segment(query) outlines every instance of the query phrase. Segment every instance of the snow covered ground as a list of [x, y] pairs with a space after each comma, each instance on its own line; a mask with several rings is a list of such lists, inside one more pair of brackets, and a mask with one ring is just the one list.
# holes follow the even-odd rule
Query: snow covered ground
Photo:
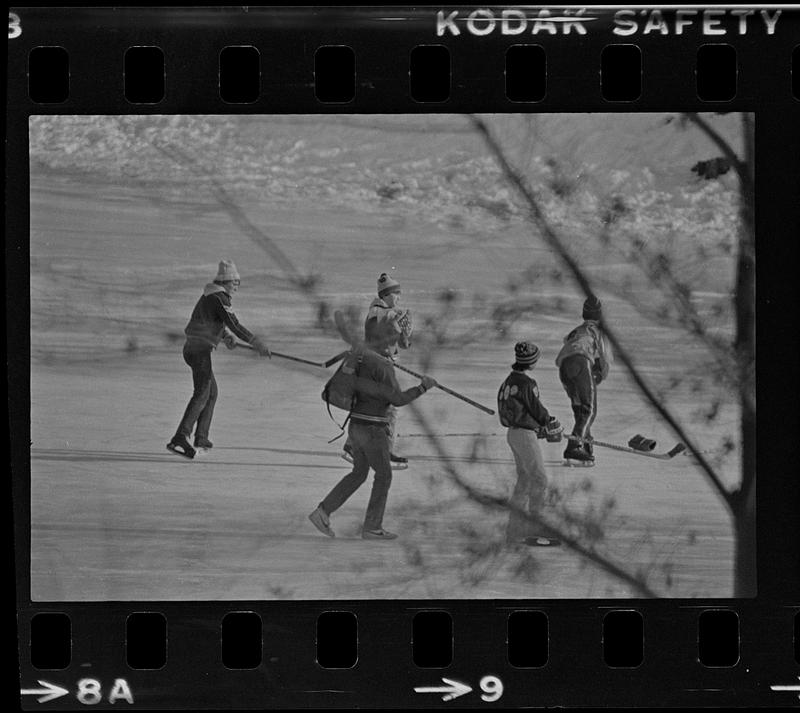
[[[214, 357], [220, 394], [211, 435], [215, 449], [190, 463], [165, 450], [191, 391], [190, 372], [181, 359], [179, 335], [200, 292], [223, 256], [237, 262], [244, 282], [233, 303], [240, 320], [279, 351], [321, 361], [343, 349], [341, 340], [316, 326], [316, 306], [294, 287], [260, 243], [243, 232], [216, 200], [209, 176], [214, 175], [247, 217], [302, 273], [317, 278], [317, 296], [334, 307], [367, 306], [380, 271], [391, 271], [401, 283], [424, 347], [405, 352], [401, 362], [492, 408], [518, 338], [534, 338], [544, 355], [535, 373], [546, 406], [569, 425], [571, 412], [553, 363], [563, 335], [579, 321], [581, 297], [568, 282], [541, 275], [558, 267], [553, 256], [530, 232], [492, 162], [460, 117], [231, 118], [35, 117], [31, 123], [31, 432], [32, 598], [42, 600], [470, 598], [629, 597], [632, 589], [565, 548], [519, 553], [498, 547], [507, 515], [465, 499], [409, 407], [400, 411], [398, 449], [412, 460], [412, 468], [395, 474], [384, 524], [401, 535], [394, 543], [363, 542], [357, 535], [369, 491], [365, 485], [333, 518], [336, 540], [323, 538], [306, 517], [347, 469], [319, 393], [330, 371], [277, 359], [261, 361], [250, 352], [219, 350]], [[714, 154], [697, 136], [650, 115], [619, 120], [599, 115], [542, 120], [524, 135], [531, 167], [555, 223], [592, 262], [592, 275], [610, 282], [627, 276], [626, 262], [589, 241], [602, 177], [625, 193], [627, 227], [650, 245], [663, 244], [699, 283], [693, 300], [715, 317], [720, 334], [731, 329], [723, 308], [733, 266], [722, 248], [733, 240], [735, 193], [727, 183], [692, 182], [691, 163]], [[727, 513], [689, 456], [662, 462], [597, 448], [595, 469], [562, 468], [560, 444], [543, 444], [553, 492], [553, 513], [580, 515], [584, 540], [667, 597], [723, 597], [732, 594], [732, 533]], [[729, 485], [738, 479], [737, 410], [708, 376], [702, 351], [681, 334], [653, 324], [620, 298], [600, 289], [605, 308], [649, 379], [719, 461], [719, 472]], [[512, 459], [497, 419], [435, 390], [417, 402], [465, 480], [494, 494], [509, 494], [514, 479]], [[623, 444], [636, 432], [653, 437], [664, 451], [675, 442], [618, 366], [600, 388], [596, 438]], [[541, 304], [500, 330], [493, 329], [494, 306], [518, 301]], [[446, 313], [450, 331], [434, 350], [424, 320]], [[554, 154], [573, 188], [568, 205], [554, 192]], [[525, 147], [518, 125], [497, 125], [504, 140]], [[693, 250], [701, 241], [709, 259], [701, 266]]]

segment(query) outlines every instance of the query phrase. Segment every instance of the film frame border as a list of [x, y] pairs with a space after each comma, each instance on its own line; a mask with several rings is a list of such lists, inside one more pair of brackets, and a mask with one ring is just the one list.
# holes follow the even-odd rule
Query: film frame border
[[[22, 682], [79, 675], [79, 660], [106, 689], [120, 677], [128, 681], [137, 703], [179, 707], [195, 694], [204, 707], [263, 707], [426, 706], [439, 705], [435, 698], [414, 695], [412, 686], [450, 675], [472, 686], [494, 672], [505, 682], [503, 706], [546, 705], [794, 705], [790, 692], [778, 697], [769, 684], [791, 686], [797, 674], [797, 654], [791, 659], [791, 623], [798, 615], [798, 525], [790, 505], [797, 502], [798, 483], [782, 483], [779, 453], [758, 454], [768, 473], [758, 479], [759, 514], [758, 537], [758, 595], [751, 600], [689, 600], [477, 601], [196, 602], [34, 603], [28, 599], [30, 540], [27, 445], [17, 437], [30, 407], [21, 388], [9, 390], [12, 421], [13, 511]], [[24, 10], [24, 38], [38, 46], [66, 46], [71, 61], [70, 98], [59, 105], [35, 105], [10, 81], [8, 96], [8, 169], [27, 179], [27, 116], [39, 113], [408, 113], [520, 111], [520, 105], [508, 101], [497, 81], [498, 58], [510, 40], [501, 36], [429, 37], [437, 8], [420, 9], [374, 40], [371, 19], [387, 10], [338, 8], [324, 10], [310, 22], [301, 10], [286, 11], [295, 18], [270, 32], [241, 16], [227, 15], [233, 35], [256, 38], [249, 44], [269, 46], [279, 78], [265, 83], [260, 99], [243, 107], [222, 102], [215, 82], [198, 80], [216, 63], [220, 14], [205, 8], [196, 11], [208, 22], [190, 37], [180, 22], [162, 27], [159, 43], [168, 59], [190, 46], [208, 61], [183, 76], [186, 86], [172, 91], [168, 72], [165, 100], [150, 108], [125, 101], [118, 72], [97, 72], [97, 67], [119, 65], [120, 39], [86, 25], [103, 10]], [[740, 67], [736, 97], [723, 105], [731, 111], [753, 111], [756, 118], [757, 237], [774, 236], [767, 247], [759, 240], [757, 305], [759, 401], [782, 405], [759, 416], [758, 443], [780, 436], [785, 443], [797, 429], [788, 392], [796, 393], [797, 371], [789, 371], [789, 387], [775, 373], [787, 363], [769, 347], [770, 333], [786, 334], [787, 315], [779, 307], [797, 297], [789, 265], [797, 263], [792, 229], [800, 225], [800, 210], [785, 176], [796, 173], [800, 142], [791, 128], [800, 124], [800, 104], [791, 92], [791, 72], [773, 72], [773, 67], [791, 63], [792, 40], [744, 36], [726, 38], [735, 47]], [[530, 107], [534, 111], [612, 111], [619, 107], [601, 99], [597, 67], [587, 69], [563, 38], [537, 38], [558, 70], [548, 74], [548, 95]], [[356, 46], [357, 67], [377, 66], [385, 75], [371, 80], [375, 92], [357, 93], [350, 104], [319, 104], [313, 90], [313, 57], [297, 52], [298, 34], [309, 44]], [[645, 617], [645, 664], [618, 677], [614, 694], [597, 694], [613, 674], [597, 654], [598, 624], [607, 610], [640, 610]], [[217, 622], [230, 611], [258, 612], [265, 627], [264, 663], [252, 672], [211, 671], [218, 640]], [[159, 611], [167, 616], [171, 646], [165, 670], [129, 672], [120, 653], [120, 623], [137, 611]], [[444, 105], [414, 103], [406, 94], [405, 50], [420, 44], [442, 44], [450, 48], [453, 93]], [[408, 645], [410, 618], [415, 612], [444, 609], [453, 619], [454, 660], [446, 669], [417, 670], [401, 681], [395, 671], [413, 670]], [[551, 622], [550, 661], [534, 674], [508, 666], [504, 623], [510, 611], [545, 610]], [[697, 612], [712, 609], [735, 610], [739, 616], [741, 658], [735, 666], [709, 672], [695, 661]], [[359, 661], [355, 669], [329, 671], [317, 667], [312, 634], [319, 614], [329, 611], [355, 611], [359, 621]], [[73, 635], [70, 666], [57, 674], [33, 668], [25, 656], [32, 615], [48, 611], [69, 613]], [[22, 249], [27, 239], [28, 180], [19, 180], [7, 187], [7, 235], [7, 265], [8, 293], [27, 305], [29, 265]], [[651, 93], [645, 70], [642, 96], [623, 108], [636, 111], [711, 109], [687, 93], [687, 85], [671, 81]], [[677, 62], [702, 40], [690, 32], [665, 49], [661, 37], [643, 37], [634, 44]], [[145, 46], [161, 10], [123, 9], [131, 23], [128, 42]], [[8, 374], [24, 383], [30, 352], [16, 344]], [[8, 335], [25, 328], [29, 310], [8, 310]], [[596, 55], [610, 42], [591, 33], [580, 42]], [[9, 52], [9, 77], [21, 77], [22, 53]], [[684, 622], [676, 651], [651, 647], [672, 641], [676, 622]], [[347, 30], [332, 31], [325, 22], [330, 17], [351, 21]], [[796, 345], [796, 317], [789, 323], [788, 346]], [[464, 697], [458, 703], [479, 706], [495, 702]], [[786, 660], [768, 643], [785, 641]], [[796, 27], [798, 6], [780, 6], [791, 12]], [[278, 8], [258, 8], [266, 19]], [[41, 16], [32, 26], [26, 18]]]

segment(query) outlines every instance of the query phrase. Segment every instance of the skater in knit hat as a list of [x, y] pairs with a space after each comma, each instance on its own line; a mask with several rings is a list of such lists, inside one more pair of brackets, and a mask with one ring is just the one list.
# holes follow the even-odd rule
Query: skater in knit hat
[[534, 368], [540, 356], [540, 348], [528, 339], [515, 344], [515, 359], [511, 372], [500, 387], [497, 398], [498, 412], [501, 424], [507, 428], [507, 440], [515, 460], [517, 479], [510, 502], [511, 510], [506, 532], [506, 540], [509, 545], [524, 544], [532, 546], [554, 546], [562, 544], [547, 529], [535, 523], [531, 517], [541, 512], [544, 501], [547, 479], [542, 453], [537, 439], [545, 438], [552, 442], [560, 441], [563, 428], [557, 419], [550, 414], [540, 401], [538, 385], [528, 372]]
[[[394, 359], [400, 349], [410, 348], [413, 329], [410, 310], [400, 307], [402, 291], [400, 284], [387, 273], [381, 273], [377, 280], [377, 297], [371, 302], [365, 322], [365, 341], [368, 346], [383, 356]], [[388, 413], [390, 436], [390, 458], [393, 468], [400, 469], [407, 467], [408, 458], [395, 454], [396, 408], [390, 405]], [[343, 448], [343, 457], [352, 463], [352, 447], [349, 437]]]
[[[601, 301], [591, 294], [583, 304], [582, 316], [584, 321], [565, 337], [563, 346], [556, 358], [560, 379], [570, 399], [575, 421], [572, 434], [583, 439], [591, 439], [591, 427], [597, 414], [597, 386], [607, 377], [613, 358], [610, 346], [602, 330], [601, 321], [603, 317]], [[594, 465], [592, 445], [572, 438], [563, 454], [569, 464], [589, 466]]]
[[329, 537], [335, 537], [329, 517], [346, 502], [366, 480], [370, 469], [374, 470], [374, 478], [361, 533], [363, 540], [396, 540], [397, 535], [383, 528], [383, 520], [394, 467], [390, 459], [390, 437], [387, 409], [407, 405], [438, 384], [432, 377], [422, 376], [418, 386], [402, 390], [397, 381], [393, 362], [371, 349], [362, 349], [345, 357], [354, 361], [348, 366], [359, 369], [355, 385], [355, 400], [350, 413], [348, 431], [353, 457], [353, 469], [326, 496], [309, 516], [310, 521], [321, 532]]
[[[237, 338], [251, 345], [260, 355], [271, 357], [270, 351], [265, 342], [240, 324], [231, 307], [233, 295], [237, 292], [241, 282], [240, 276], [234, 263], [229, 260], [220, 260], [215, 278], [206, 285], [201, 296], [195, 306], [185, 330], [186, 339], [183, 349], [184, 362], [191, 368], [194, 388], [193, 393], [175, 434], [166, 447], [172, 452], [190, 459], [194, 457], [198, 449], [207, 450], [213, 446], [208, 437], [218, 392], [217, 384], [212, 368], [211, 353], [222, 339], [229, 349], [234, 349]], [[194, 429], [194, 445], [188, 442]]]

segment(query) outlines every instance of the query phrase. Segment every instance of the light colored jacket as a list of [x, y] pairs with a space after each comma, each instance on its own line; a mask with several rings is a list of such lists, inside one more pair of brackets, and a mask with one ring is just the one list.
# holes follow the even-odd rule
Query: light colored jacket
[[365, 339], [368, 345], [377, 350], [384, 355], [392, 355], [398, 353], [398, 347], [405, 349], [410, 347], [411, 330], [410, 322], [406, 322], [407, 326], [404, 330], [403, 323], [403, 318], [407, 315], [407, 311], [389, 307], [381, 298], [375, 298], [370, 305], [365, 323]]
[[589, 359], [594, 369], [603, 380], [607, 377], [610, 366], [613, 362], [613, 356], [610, 345], [596, 320], [586, 320], [572, 331], [564, 338], [564, 343], [556, 358], [555, 364], [560, 367], [563, 361], [569, 357], [577, 355], [582, 355]]

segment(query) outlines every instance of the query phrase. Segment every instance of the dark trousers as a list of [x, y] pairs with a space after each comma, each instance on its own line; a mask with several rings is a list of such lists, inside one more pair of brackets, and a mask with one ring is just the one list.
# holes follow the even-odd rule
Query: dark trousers
[[392, 473], [389, 455], [390, 440], [387, 426], [379, 424], [367, 424], [351, 419], [349, 426], [349, 439], [353, 449], [354, 465], [353, 470], [334, 487], [321, 503], [322, 510], [329, 515], [341, 507], [356, 490], [365, 482], [371, 467], [375, 472], [372, 489], [366, 512], [363, 526], [365, 530], [381, 530], [389, 490], [392, 478]]
[[[591, 427], [597, 414], [596, 385], [591, 372], [591, 363], [589, 359], [581, 355], [573, 355], [565, 359], [561, 364], [559, 371], [559, 377], [570, 399], [575, 422], [572, 434], [585, 438], [591, 438]], [[591, 451], [590, 447], [586, 449]]]
[[211, 350], [190, 350], [185, 346], [183, 352], [184, 361], [191, 368], [194, 388], [192, 396], [187, 406], [176, 433], [189, 438], [196, 423], [195, 437], [208, 438], [209, 431], [218, 394], [217, 384], [212, 369]]

